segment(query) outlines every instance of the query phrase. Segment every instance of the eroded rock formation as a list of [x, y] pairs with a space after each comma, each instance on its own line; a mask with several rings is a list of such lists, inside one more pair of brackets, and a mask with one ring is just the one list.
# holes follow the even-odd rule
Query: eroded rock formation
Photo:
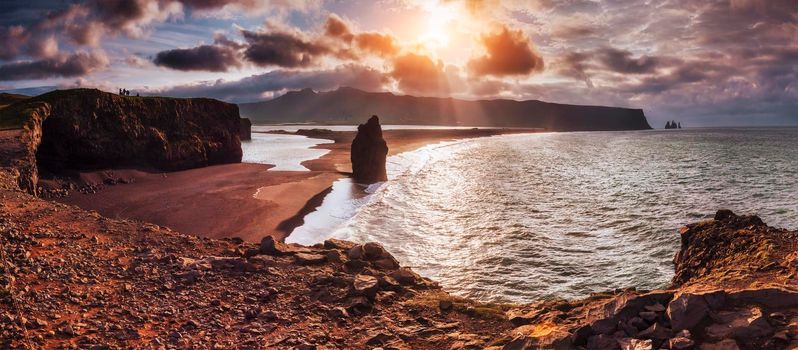
[[382, 130], [377, 116], [372, 116], [366, 123], [358, 125], [358, 132], [352, 143], [351, 150], [351, 160], [353, 172], [353, 177], [357, 183], [371, 183], [383, 181], [387, 181], [386, 162], [388, 148], [386, 143], [382, 136]]
[[21, 152], [5, 165], [15, 167], [20, 172], [19, 181], [21, 187], [35, 194], [39, 171], [60, 172], [67, 170], [89, 170], [127, 166], [154, 168], [161, 170], [178, 170], [218, 164], [240, 162], [242, 155], [239, 136], [241, 124], [236, 105], [209, 99], [178, 99], [154, 97], [136, 97], [120, 96], [91, 89], [74, 89], [56, 91], [32, 98], [3, 109], [3, 119], [19, 118], [20, 124]]
[[252, 124], [249, 118], [241, 118], [240, 121], [240, 139], [243, 140], [251, 140], [251, 134]]

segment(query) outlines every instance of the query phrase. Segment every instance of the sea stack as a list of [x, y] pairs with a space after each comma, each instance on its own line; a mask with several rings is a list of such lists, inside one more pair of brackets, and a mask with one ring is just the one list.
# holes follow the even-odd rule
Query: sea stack
[[252, 124], [250, 119], [248, 118], [240, 118], [240, 140], [251, 140], [251, 130]]
[[364, 124], [359, 124], [357, 134], [352, 143], [351, 150], [351, 160], [354, 180], [359, 183], [373, 183], [387, 180], [386, 163], [388, 148], [386, 143], [382, 136], [382, 132], [378, 117], [374, 115]]

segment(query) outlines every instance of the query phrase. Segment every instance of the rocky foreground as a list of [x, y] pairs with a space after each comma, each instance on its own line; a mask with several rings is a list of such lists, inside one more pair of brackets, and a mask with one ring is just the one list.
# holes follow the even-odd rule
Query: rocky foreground
[[[581, 300], [545, 300], [525, 305], [486, 304], [449, 295], [435, 283], [402, 266], [379, 245], [330, 240], [311, 248], [284, 244], [268, 236], [257, 244], [238, 239], [215, 240], [182, 234], [153, 224], [108, 218], [86, 210], [37, 198], [38, 166], [53, 167], [53, 159], [88, 157], [116, 162], [142, 161], [136, 151], [144, 151], [156, 160], [176, 160], [188, 167], [240, 160], [239, 134], [242, 128], [235, 107], [203, 100], [124, 99], [95, 91], [69, 91], [47, 96], [47, 101], [26, 100], [0, 110], [0, 122], [23, 127], [0, 132], [0, 349], [78, 348], [261, 349], [627, 349], [798, 349], [798, 233], [769, 227], [758, 218], [720, 210], [713, 219], [681, 228], [682, 247], [674, 258], [675, 274], [670, 287], [652, 292], [627, 289], [595, 294]], [[166, 106], [185, 122], [169, 124], [172, 115], [144, 112], [147, 103]], [[229, 113], [199, 126], [187, 121], [212, 117], [202, 106], [216, 106]], [[104, 135], [98, 148], [84, 142], [83, 134]], [[227, 127], [219, 131], [212, 126], [220, 119]], [[144, 142], [163, 133], [163, 142]], [[205, 127], [216, 130], [205, 134], [193, 132]]]
[[38, 199], [20, 190], [11, 173], [0, 174], [0, 239], [4, 261], [0, 283], [0, 348], [70, 348], [93, 349], [134, 348], [404, 349], [770, 349], [798, 348], [797, 233], [771, 228], [754, 216], [739, 216], [721, 210], [714, 220], [689, 225], [681, 230], [683, 245], [675, 258], [676, 272], [671, 288], [654, 291], [617, 290], [574, 301], [547, 300], [527, 305], [484, 304], [451, 296], [432, 282], [403, 267], [376, 243], [362, 245], [333, 240], [311, 247], [282, 244], [268, 237], [258, 245], [235, 239], [213, 240], [184, 235], [152, 224], [112, 219], [76, 208]]

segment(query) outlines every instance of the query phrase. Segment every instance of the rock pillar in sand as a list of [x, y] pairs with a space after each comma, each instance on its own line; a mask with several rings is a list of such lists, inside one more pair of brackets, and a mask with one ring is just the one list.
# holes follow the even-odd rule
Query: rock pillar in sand
[[388, 148], [386, 143], [382, 136], [382, 132], [377, 115], [373, 116], [364, 124], [359, 124], [357, 134], [352, 143], [351, 150], [351, 160], [354, 180], [359, 183], [373, 183], [387, 180], [386, 163]]

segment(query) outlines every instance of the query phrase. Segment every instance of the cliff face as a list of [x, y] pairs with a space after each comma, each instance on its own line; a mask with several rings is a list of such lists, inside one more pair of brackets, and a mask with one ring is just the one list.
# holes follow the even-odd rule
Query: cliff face
[[[26, 150], [21, 161], [36, 164], [38, 171], [60, 172], [66, 170], [86, 170], [124, 166], [150, 167], [162, 170], [178, 170], [218, 164], [240, 162], [242, 155], [239, 136], [241, 126], [237, 106], [210, 99], [181, 99], [121, 96], [90, 89], [77, 89], [51, 92], [8, 107], [1, 112], [3, 121], [16, 120], [23, 123], [22, 142]], [[36, 184], [35, 168], [20, 179], [27, 188]]]
[[612, 107], [571, 105], [550, 103], [540, 101], [488, 100], [471, 101], [443, 98], [399, 96], [388, 93], [371, 93], [349, 88], [341, 88], [335, 91], [316, 93], [308, 89], [289, 93], [269, 101], [240, 105], [242, 115], [256, 121], [341, 123], [356, 124], [365, 116], [375, 114], [380, 116], [384, 124], [454, 125], [475, 126], [543, 128], [554, 131], [636, 130], [651, 129], [642, 110]]

